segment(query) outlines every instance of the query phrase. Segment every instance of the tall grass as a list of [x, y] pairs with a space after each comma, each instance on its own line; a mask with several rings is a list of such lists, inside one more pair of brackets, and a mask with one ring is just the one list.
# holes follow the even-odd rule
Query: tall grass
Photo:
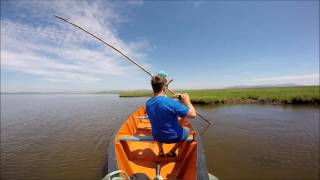
[[[201, 104], [222, 103], [274, 103], [297, 104], [320, 104], [320, 86], [298, 86], [296, 87], [275, 87], [253, 88], [231, 89], [218, 89], [196, 90], [182, 90], [178, 92], [185, 92], [189, 94], [193, 103]], [[152, 96], [152, 91], [138, 91], [136, 92], [126, 92], [118, 94], [121, 97], [141, 97]]]

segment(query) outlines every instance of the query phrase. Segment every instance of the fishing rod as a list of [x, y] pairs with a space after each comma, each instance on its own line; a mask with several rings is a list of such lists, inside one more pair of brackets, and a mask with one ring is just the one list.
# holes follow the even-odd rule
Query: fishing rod
[[[139, 64], [135, 61], [127, 56], [127, 55], [123, 53], [115, 47], [108, 43], [102, 39], [100, 38], [96, 35], [83, 28], [76, 24], [67, 20], [66, 19], [61, 17], [57, 15], [55, 15], [53, 16], [61, 20], [78, 28], [95, 38], [109, 47], [116, 51], [123, 56], [128, 60], [137, 66], [145, 72], [150, 76], [152, 77], [153, 76], [151, 72], [146, 69], [146, 68]], [[202, 119], [206, 122], [211, 125], [211, 122], [209, 121], [198, 112], [196, 110], [196, 114]], [[175, 96], [176, 94], [167, 87], [167, 90], [172, 94]]]

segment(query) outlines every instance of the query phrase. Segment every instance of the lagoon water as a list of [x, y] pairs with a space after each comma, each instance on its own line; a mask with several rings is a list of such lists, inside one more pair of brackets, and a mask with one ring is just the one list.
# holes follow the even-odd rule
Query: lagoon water
[[[3, 95], [1, 97], [1, 179], [47, 179], [101, 179], [105, 171], [108, 144], [115, 127], [140, 105], [144, 104], [147, 98], [119, 98], [115, 95], [81, 94], [35, 94]], [[204, 147], [209, 171], [221, 179], [319, 179], [319, 106], [264, 105], [245, 105], [228, 105], [206, 106], [196, 108], [214, 124], [209, 127], [199, 119], [191, 120], [192, 124], [200, 131]]]

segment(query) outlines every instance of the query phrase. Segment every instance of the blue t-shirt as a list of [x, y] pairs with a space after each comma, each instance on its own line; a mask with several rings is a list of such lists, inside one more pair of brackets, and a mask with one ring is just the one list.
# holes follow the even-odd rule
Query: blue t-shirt
[[178, 121], [178, 117], [185, 117], [189, 110], [186, 106], [175, 100], [171, 98], [168, 98], [164, 96], [155, 96], [148, 100], [146, 104], [146, 110], [152, 126], [152, 134], [155, 140], [164, 143], [169, 143], [178, 142], [182, 138], [183, 130]]

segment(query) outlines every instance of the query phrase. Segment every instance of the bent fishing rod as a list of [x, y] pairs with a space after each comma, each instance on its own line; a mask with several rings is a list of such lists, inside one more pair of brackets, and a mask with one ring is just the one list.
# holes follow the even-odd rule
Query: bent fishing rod
[[[150, 76], [152, 77], [153, 76], [151, 72], [146, 69], [146, 68], [139, 64], [135, 61], [119, 50], [115, 47], [108, 43], [102, 39], [100, 38], [96, 35], [83, 28], [76, 24], [68, 20], [57, 15], [54, 15], [54, 17], [55, 17], [75, 27], [76, 27], [90, 35], [96, 39], [114, 50], [120, 54], [132, 63], [139, 67], [141, 69], [145, 72]], [[211, 125], [211, 122], [209, 121], [198, 112], [196, 110], [196, 114], [207, 123]], [[167, 89], [170, 93], [174, 95], [178, 95], [172, 91], [167, 87]]]

